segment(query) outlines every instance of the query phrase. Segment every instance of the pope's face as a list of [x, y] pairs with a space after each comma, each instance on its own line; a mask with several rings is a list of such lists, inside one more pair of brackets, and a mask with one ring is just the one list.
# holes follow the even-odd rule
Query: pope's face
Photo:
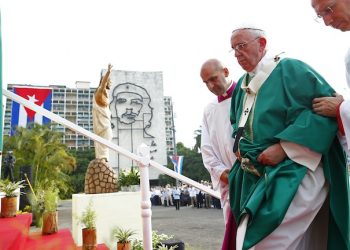
[[136, 119], [139, 115], [143, 105], [143, 97], [140, 95], [135, 93], [125, 92], [121, 92], [123, 93], [118, 93], [116, 97], [116, 101], [115, 105], [116, 109], [117, 117], [119, 121], [126, 124], [130, 124], [134, 123]]
[[265, 49], [265, 38], [259, 37], [256, 36], [247, 30], [238, 30], [233, 33], [231, 37], [231, 46], [234, 50], [235, 56], [238, 62], [245, 71], [250, 72], [255, 69], [255, 68], [261, 59], [264, 53]]

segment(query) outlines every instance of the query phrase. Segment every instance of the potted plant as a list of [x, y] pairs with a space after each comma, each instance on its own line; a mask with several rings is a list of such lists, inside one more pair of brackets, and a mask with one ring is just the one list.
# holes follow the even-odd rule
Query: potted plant
[[138, 170], [137, 167], [133, 166], [132, 166], [130, 170], [131, 171], [124, 170], [120, 173], [118, 183], [122, 191], [139, 191], [140, 179], [140, 175]]
[[117, 250], [131, 250], [131, 236], [135, 235], [135, 231], [128, 229], [123, 229], [119, 227], [117, 227], [112, 230], [112, 237], [117, 240]]
[[55, 187], [51, 187], [44, 191], [44, 212], [42, 216], [42, 234], [52, 234], [57, 232], [58, 230], [58, 216], [57, 209], [59, 197], [58, 196], [58, 189], [54, 188]]
[[24, 187], [23, 182], [25, 181], [24, 180], [16, 182], [12, 182], [6, 179], [7, 180], [0, 180], [0, 191], [4, 193], [5, 197], [1, 198], [1, 217], [6, 217], [4, 218], [10, 217], [14, 217], [16, 216], [17, 208], [17, 196], [21, 193], [17, 191], [17, 190]]
[[96, 249], [96, 213], [93, 209], [93, 205], [91, 199], [86, 209], [78, 219], [79, 221], [84, 227], [82, 230], [83, 248], [83, 250], [92, 250]]
[[32, 189], [32, 193], [29, 194], [29, 199], [31, 204], [33, 217], [33, 226], [34, 224], [37, 228], [41, 228], [42, 227], [42, 223], [43, 215], [45, 209], [44, 200], [45, 190], [39, 186], [37, 186], [35, 192]]

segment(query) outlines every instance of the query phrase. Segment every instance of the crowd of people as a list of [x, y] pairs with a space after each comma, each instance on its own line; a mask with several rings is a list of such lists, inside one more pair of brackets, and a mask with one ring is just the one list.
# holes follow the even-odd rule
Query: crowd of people
[[[178, 211], [182, 205], [183, 206], [195, 208], [215, 208], [220, 209], [222, 208], [220, 200], [204, 192], [193, 186], [190, 186], [185, 184], [177, 187], [168, 184], [165, 186], [155, 186], [151, 188], [151, 200], [152, 206], [160, 206], [169, 207], [174, 206]], [[211, 187], [211, 183], [202, 180], [202, 184]]]

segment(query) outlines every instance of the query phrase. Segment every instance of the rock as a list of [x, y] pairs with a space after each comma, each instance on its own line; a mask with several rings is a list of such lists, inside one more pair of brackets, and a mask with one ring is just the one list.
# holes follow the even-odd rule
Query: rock
[[109, 165], [104, 159], [95, 159], [90, 162], [85, 175], [85, 193], [88, 194], [104, 193], [117, 192], [117, 176], [113, 169]]

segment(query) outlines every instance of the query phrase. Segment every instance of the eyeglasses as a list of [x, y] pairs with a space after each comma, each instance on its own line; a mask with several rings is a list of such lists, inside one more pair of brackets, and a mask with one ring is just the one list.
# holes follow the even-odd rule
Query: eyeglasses
[[321, 22], [323, 18], [327, 17], [332, 14], [334, 13], [333, 9], [332, 7], [337, 3], [335, 2], [325, 8], [322, 12], [318, 13], [315, 19], [316, 22]]
[[238, 44], [233, 47], [232, 48], [229, 52], [236, 51], [234, 52], [238, 51], [241, 51], [247, 48], [248, 45], [253, 42], [260, 38], [261, 37], [256, 37], [256, 38], [252, 40], [247, 42], [241, 43]]

